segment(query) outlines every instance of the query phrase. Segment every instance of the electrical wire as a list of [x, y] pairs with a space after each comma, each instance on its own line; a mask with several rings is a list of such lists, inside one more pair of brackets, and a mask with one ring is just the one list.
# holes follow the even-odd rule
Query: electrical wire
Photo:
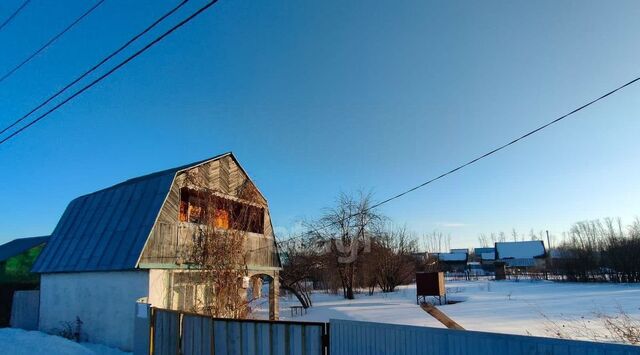
[[[496, 153], [552, 125], [557, 123], [578, 112], [639, 81], [640, 81], [640, 76], [633, 79], [598, 97], [576, 108], [571, 111], [540, 126], [518, 137], [468, 161], [460, 165], [420, 184], [410, 188], [370, 206], [357, 213], [351, 214], [337, 221], [323, 225], [314, 229], [317, 231], [322, 230], [367, 212], [408, 194], [458, 171]], [[302, 238], [311, 232], [306, 232], [301, 235], [287, 239], [281, 243], [285, 244]], [[249, 251], [256, 251], [257, 249]]]
[[30, 3], [30, 0], [27, 0], [23, 2], [20, 7], [11, 14], [5, 21], [0, 24], [0, 30], [1, 30], [7, 25]]
[[15, 131], [5, 138], [0, 141], [0, 145], [19, 134], [44, 118], [59, 108], [98, 83], [121, 68], [135, 58], [181, 27], [195, 18], [213, 5], [219, 1], [217, 0], [210, 0], [210, 2], [202, 7], [192, 14], [178, 23], [136, 52], [101, 76], [77, 91], [59, 103], [24, 126]]
[[48, 41], [38, 49], [26, 58], [16, 66], [11, 69], [3, 75], [0, 79], [0, 83], [7, 79], [22, 67], [34, 58], [72, 28], [83, 19], [91, 13], [102, 4], [103, 4], [105, 0], [99, 0], [99, 1], [77, 18], [70, 24], [60, 32], [54, 36]]
[[166, 18], [170, 16], [186, 4], [190, 0], [183, 0], [178, 5], [171, 9], [153, 22], [142, 31], [134, 36], [117, 49], [79, 76], [67, 84], [61, 89], [24, 115], [0, 131], [0, 135], [18, 124], [35, 112], [63, 93], [72, 86], [93, 72], [105, 63], [128, 47], [130, 45], [152, 29]]

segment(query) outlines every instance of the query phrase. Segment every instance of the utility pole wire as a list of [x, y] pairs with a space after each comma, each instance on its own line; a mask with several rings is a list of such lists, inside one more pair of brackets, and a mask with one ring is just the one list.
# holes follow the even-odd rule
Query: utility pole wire
[[[352, 218], [360, 214], [365, 213], [371, 210], [401, 197], [454, 173], [485, 158], [498, 152], [560, 121], [578, 112], [639, 81], [640, 81], [640, 76], [629, 81], [602, 95], [557, 118], [522, 135], [483, 154], [433, 178], [390, 197], [382, 201], [372, 205], [355, 214], [351, 214], [340, 220], [341, 221]], [[311, 232], [306, 232], [298, 236], [292, 237], [280, 243], [285, 243], [299, 239]], [[335, 222], [323, 225], [315, 229], [315, 231], [321, 230], [329, 227], [339, 222]]]
[[633, 84], [640, 80], [640, 76], [616, 88], [561, 116], [541, 126], [518, 137], [496, 148], [473, 159], [446, 172], [438, 176], [391, 197], [384, 200], [371, 206], [368, 210], [375, 208], [401, 197], [407, 194], [423, 187], [455, 172], [475, 163], [480, 160], [496, 153], [554, 124], [580, 111], [628, 86]]
[[26, 58], [20, 63], [4, 74], [0, 79], [0, 83], [9, 77], [30, 61], [63, 35], [102, 4], [103, 4], [105, 0], [100, 0], [60, 32], [54, 36], [37, 50], [30, 55]]
[[67, 98], [62, 101], [46, 112], [24, 126], [15, 131], [5, 138], [0, 141], [0, 145], [19, 134], [44, 118], [65, 104], [84, 92], [110, 75], [144, 52], [156, 44], [179, 28], [189, 22], [216, 3], [219, 0], [211, 0], [210, 2], [171, 28], [120, 63], [113, 68], [90, 83], [77, 91]]
[[0, 25], [0, 30], [1, 30], [15, 18], [21, 11], [24, 8], [29, 4], [30, 0], [27, 0], [23, 2], [20, 7], [16, 10], [1, 24]]
[[125, 49], [130, 45], [152, 29], [158, 24], [178, 10], [190, 0], [183, 0], [182, 2], [160, 17], [142, 31], [133, 37], [113, 52], [96, 64], [91, 68], [73, 80], [43, 102], [21, 117], [0, 131], [0, 135], [13, 127], [28, 117], [36, 111], [44, 106], [63, 93], [72, 86], [84, 78], [105, 63]]

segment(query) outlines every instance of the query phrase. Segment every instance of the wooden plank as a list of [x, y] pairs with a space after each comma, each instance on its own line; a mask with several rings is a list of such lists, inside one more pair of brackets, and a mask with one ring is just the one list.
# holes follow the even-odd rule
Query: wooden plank
[[443, 312], [432, 305], [427, 303], [422, 303], [420, 307], [448, 328], [451, 329], [463, 330], [465, 329], [449, 317]]

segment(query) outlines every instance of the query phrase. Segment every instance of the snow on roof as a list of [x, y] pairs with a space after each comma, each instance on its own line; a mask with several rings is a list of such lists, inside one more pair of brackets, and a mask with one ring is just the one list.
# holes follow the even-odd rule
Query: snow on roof
[[456, 249], [450, 249], [450, 253], [461, 253], [468, 254], [469, 252], [469, 250], [464, 248], [460, 248]]
[[498, 242], [495, 244], [496, 250], [496, 259], [518, 259], [542, 257], [545, 255], [545, 248], [543, 242], [538, 240], [538, 241], [503, 242]]
[[495, 252], [484, 252], [486, 253], [481, 253], [481, 260], [495, 260]]
[[467, 260], [467, 254], [463, 253], [439, 253], [438, 257], [440, 261], [453, 261], [466, 262]]
[[474, 249], [474, 253], [477, 255], [481, 255], [483, 253], [493, 253], [495, 252], [495, 248], [491, 247], [480, 247]]

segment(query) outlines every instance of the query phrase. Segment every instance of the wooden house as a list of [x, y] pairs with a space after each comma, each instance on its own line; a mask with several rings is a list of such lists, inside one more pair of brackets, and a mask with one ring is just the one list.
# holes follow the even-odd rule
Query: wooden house
[[[184, 248], [189, 245], [193, 230], [200, 227], [200, 218], [205, 208], [221, 218], [214, 228], [222, 230], [231, 228], [228, 220], [234, 218], [234, 208], [244, 207], [249, 210], [253, 224], [245, 226], [236, 223], [234, 228], [246, 229], [244, 244], [246, 255], [244, 285], [250, 280], [259, 287], [259, 280], [269, 280], [269, 315], [271, 319], [278, 319], [278, 288], [280, 264], [267, 201], [232, 154], [226, 153], [209, 159], [131, 179], [108, 188], [76, 198], [68, 206], [32, 270], [41, 274], [41, 291], [39, 329], [47, 331], [60, 327], [61, 322], [73, 322], [77, 317], [83, 322], [82, 331], [88, 340], [130, 350], [133, 344], [134, 306], [137, 300], [142, 299], [156, 307], [175, 309], [188, 309], [199, 296], [215, 297], [210, 290], [185, 276], [199, 271], [191, 269], [190, 259], [184, 257]], [[215, 206], [203, 206], [202, 191], [213, 195], [220, 203]], [[251, 200], [246, 199], [248, 190], [251, 194]]]

